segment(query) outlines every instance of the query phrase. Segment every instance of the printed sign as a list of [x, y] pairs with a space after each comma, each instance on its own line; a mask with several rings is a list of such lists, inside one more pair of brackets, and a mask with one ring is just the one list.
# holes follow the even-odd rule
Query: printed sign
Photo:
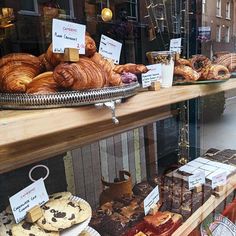
[[99, 53], [104, 57], [108, 59], [111, 59], [115, 64], [119, 64], [120, 57], [122, 45], [121, 43], [110, 38], [104, 35], [101, 35], [101, 37], [99, 49]]
[[147, 68], [148, 68], [148, 72], [142, 74], [142, 87], [145, 88], [151, 86], [151, 83], [156, 81], [160, 81], [161, 83], [162, 75], [162, 69], [161, 64], [151, 64], [153, 65], [148, 65]]
[[78, 24], [66, 21], [55, 19], [53, 19], [52, 32], [52, 38], [53, 52], [56, 53], [64, 53], [64, 49], [67, 48], [74, 48], [78, 49], [80, 54], [85, 54], [85, 29], [86, 29], [85, 25]]
[[169, 50], [173, 52], [180, 53], [181, 53], [181, 38], [177, 38], [175, 39], [171, 39], [170, 42], [170, 49]]
[[204, 171], [199, 171], [197, 172], [192, 175], [188, 177], [189, 190], [190, 190], [200, 185], [205, 184], [205, 175]]
[[149, 194], [144, 200], [144, 212], [146, 216], [150, 210], [152, 206], [158, 202], [160, 197], [159, 196], [159, 189], [157, 185]]
[[211, 40], [211, 27], [209, 26], [206, 26], [202, 27], [198, 27], [198, 33], [197, 40], [199, 40], [203, 42], [206, 42]]
[[217, 187], [217, 186], [221, 186], [226, 184], [227, 180], [227, 173], [225, 172], [223, 172], [212, 176], [212, 187], [213, 189]]
[[25, 218], [27, 211], [28, 211], [33, 207], [37, 205], [42, 205], [48, 201], [49, 200], [47, 192], [44, 183], [43, 179], [41, 178], [24, 189], [17, 193], [9, 199], [11, 207], [16, 223], [18, 223]]

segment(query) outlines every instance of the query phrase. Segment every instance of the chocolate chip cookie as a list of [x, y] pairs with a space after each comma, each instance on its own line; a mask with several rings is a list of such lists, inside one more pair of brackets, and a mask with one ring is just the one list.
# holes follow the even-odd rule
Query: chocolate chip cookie
[[12, 230], [12, 236], [59, 236], [59, 233], [57, 232], [52, 232], [46, 231], [40, 228], [37, 224], [25, 222], [26, 221], [23, 221], [18, 224], [13, 225]]
[[14, 217], [11, 213], [7, 213], [6, 211], [4, 211], [0, 213], [0, 235], [3, 236], [10, 236], [12, 235], [12, 231], [11, 231], [13, 223], [14, 225], [15, 223]]
[[64, 199], [59, 199], [51, 201], [47, 202], [42, 208], [43, 210], [43, 217], [40, 218], [37, 222], [38, 225], [42, 228], [46, 230], [53, 231], [60, 231], [67, 228], [71, 227], [73, 225], [80, 223], [84, 221], [90, 217], [92, 212], [90, 205], [84, 201], [80, 201]]

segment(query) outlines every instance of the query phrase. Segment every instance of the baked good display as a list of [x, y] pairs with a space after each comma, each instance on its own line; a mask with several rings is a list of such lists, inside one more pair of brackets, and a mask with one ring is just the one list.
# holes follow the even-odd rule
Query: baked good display
[[210, 59], [203, 55], [194, 55], [193, 57], [189, 59], [185, 59], [181, 58], [177, 60], [176, 60], [174, 69], [175, 81], [178, 82], [191, 82], [193, 83], [198, 81], [221, 80], [225, 80], [229, 79], [231, 75], [227, 67], [217, 62], [218, 63], [213, 63]]
[[195, 212], [199, 207], [203, 205], [206, 200], [211, 196], [212, 191], [211, 187], [207, 185], [203, 185], [201, 191], [189, 190], [186, 176], [189, 174], [183, 173], [176, 170], [166, 174], [163, 179], [161, 198], [163, 199], [163, 204], [161, 207], [161, 211], [168, 211], [182, 215], [184, 220], [191, 216], [193, 212]]
[[42, 229], [52, 231], [61, 231], [70, 227], [73, 225], [83, 222], [91, 216], [91, 207], [86, 202], [80, 201], [74, 201], [70, 199], [58, 199], [56, 200], [47, 202], [42, 208], [43, 210], [43, 215], [37, 222], [37, 223]]
[[54, 232], [46, 231], [41, 228], [36, 224], [26, 222], [24, 221], [19, 222], [21, 223], [12, 226], [12, 236], [59, 236], [59, 232]]

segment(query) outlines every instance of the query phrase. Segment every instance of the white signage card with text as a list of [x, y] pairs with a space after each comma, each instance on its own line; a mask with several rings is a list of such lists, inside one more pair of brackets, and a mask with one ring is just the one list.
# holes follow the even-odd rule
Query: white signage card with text
[[122, 45], [121, 43], [110, 38], [104, 35], [101, 35], [101, 38], [99, 48], [99, 52], [103, 57], [107, 59], [111, 59], [114, 63], [115, 64], [119, 64], [120, 57]]
[[25, 218], [27, 211], [28, 211], [33, 207], [37, 205], [42, 205], [48, 201], [49, 200], [47, 192], [44, 183], [43, 179], [41, 178], [22, 190], [11, 197], [9, 199], [11, 207], [16, 223], [18, 223]]
[[79, 54], [85, 54], [85, 34], [86, 26], [84, 25], [73, 23], [72, 22], [55, 19], [53, 19], [52, 32], [52, 38], [53, 52], [56, 53], [64, 53], [64, 49], [67, 48], [75, 48], [79, 50]]
[[190, 190], [200, 185], [205, 184], [205, 172], [203, 171], [199, 171], [197, 172], [192, 175], [188, 177], [189, 190]]
[[159, 189], [157, 185], [149, 194], [144, 200], [144, 211], [145, 215], [147, 215], [151, 208], [154, 204], [158, 203], [160, 197], [159, 196]]
[[170, 42], [170, 46], [169, 50], [173, 52], [180, 53], [181, 53], [181, 38], [177, 38], [175, 39], [171, 39]]
[[225, 185], [227, 181], [227, 173], [225, 172], [221, 172], [223, 173], [219, 173], [217, 174], [212, 176], [212, 189], [216, 188], [216, 187]]
[[147, 68], [148, 68], [148, 72], [142, 74], [142, 87], [145, 88], [151, 86], [151, 83], [156, 81], [160, 81], [161, 83], [162, 75], [162, 69], [161, 64], [151, 64], [153, 65], [148, 65]]

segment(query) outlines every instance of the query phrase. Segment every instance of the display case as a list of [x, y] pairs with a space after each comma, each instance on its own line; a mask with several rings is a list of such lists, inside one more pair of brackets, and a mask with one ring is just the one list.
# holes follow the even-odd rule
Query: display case
[[[236, 235], [235, 215], [236, 169], [235, 122], [236, 81], [235, 77], [235, 21], [233, 13], [236, 5], [234, 1], [164, 1], [121, 1], [61, 1], [39, 1], [5, 1], [1, 3], [0, 20], [1, 44], [0, 74], [0, 235], [64, 235], [140, 236], [145, 235], [223, 235]], [[85, 56], [69, 46], [64, 46], [76, 59], [69, 54], [65, 55], [50, 51], [52, 41], [54, 18], [69, 25], [73, 23], [86, 26], [86, 35], [91, 41], [85, 41]], [[44, 185], [51, 199], [24, 207], [29, 193], [26, 188], [31, 186], [32, 182]], [[41, 84], [37, 92], [33, 92], [41, 73], [46, 73], [44, 84], [53, 83], [53, 92]], [[30, 78], [29, 73], [23, 74], [27, 64], [34, 68], [39, 60], [41, 70]], [[81, 77], [92, 78], [97, 87], [78, 87]], [[78, 81], [63, 87], [68, 77], [62, 73], [72, 74], [74, 70], [80, 71], [72, 79]], [[106, 60], [112, 71], [107, 72], [107, 64], [96, 66], [99, 60]], [[174, 79], [168, 87], [163, 82], [166, 75]], [[96, 82], [104, 75], [108, 82], [101, 86]], [[12, 199], [22, 188], [24, 192], [14, 203]], [[110, 80], [114, 74], [121, 80], [118, 84]], [[105, 47], [104, 38], [112, 43], [111, 48]], [[39, 196], [41, 189], [35, 186], [35, 197]], [[64, 77], [62, 82], [54, 78], [59, 74]], [[15, 90], [20, 83], [25, 90]], [[115, 45], [121, 45], [120, 49], [110, 49]], [[94, 55], [102, 55], [104, 59], [94, 58]], [[48, 52], [55, 59], [49, 61]], [[154, 67], [157, 72], [150, 74]], [[16, 59], [23, 56], [29, 59]], [[69, 71], [63, 70], [70, 65]]]

